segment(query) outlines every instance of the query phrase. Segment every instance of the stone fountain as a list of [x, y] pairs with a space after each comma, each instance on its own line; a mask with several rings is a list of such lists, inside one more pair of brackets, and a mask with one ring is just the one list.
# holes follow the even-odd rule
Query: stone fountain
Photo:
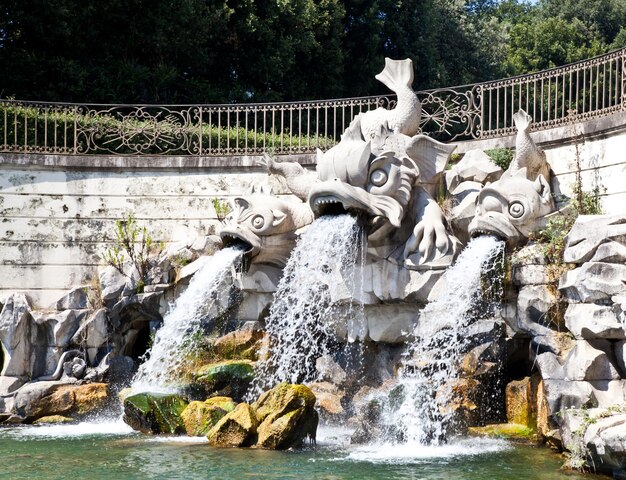
[[[185, 378], [159, 378], [165, 391], [125, 402], [127, 421], [142, 431], [207, 435], [217, 444], [287, 448], [315, 435], [318, 411], [325, 422], [345, 422], [355, 428], [354, 442], [379, 440], [441, 443], [469, 431], [479, 434], [486, 423], [516, 423], [536, 433], [539, 439], [616, 469], [626, 467], [626, 451], [621, 442], [626, 387], [626, 313], [626, 216], [580, 216], [565, 240], [564, 261], [576, 267], [568, 270], [550, 265], [535, 238], [551, 221], [574, 213], [567, 200], [554, 193], [560, 191], [546, 158], [529, 133], [533, 120], [521, 110], [513, 117], [518, 130], [514, 160], [504, 172], [483, 152], [475, 149], [450, 165], [455, 148], [420, 133], [421, 104], [411, 87], [414, 75], [411, 60], [388, 60], [378, 78], [399, 96], [394, 110], [376, 109], [356, 115], [335, 147], [317, 154], [316, 171], [266, 155], [258, 162], [287, 185], [291, 195], [276, 196], [262, 184], [236, 198], [220, 236], [198, 246], [195, 241], [151, 260], [150, 282], [140, 294], [134, 276], [122, 277], [109, 267], [100, 270], [101, 291], [96, 303], [80, 288], [60, 300], [53, 311], [32, 311], [24, 294], [1, 299], [0, 330], [3, 358], [0, 385], [0, 420], [18, 423], [53, 415], [79, 416], [102, 407], [111, 396], [111, 386], [128, 384], [154, 332], [165, 319], [169, 338], [180, 335], [175, 351], [151, 349], [161, 357], [178, 356], [171, 371]], [[411, 423], [396, 421], [400, 415], [417, 416], [410, 398], [433, 410], [424, 416], [446, 425], [413, 436]], [[185, 291], [199, 304], [192, 315], [175, 315], [168, 305]], [[210, 347], [212, 363], [187, 368], [193, 341]], [[216, 277], [206, 278], [219, 249], [234, 251]], [[301, 419], [294, 431], [275, 433], [286, 417]], [[282, 384], [290, 372], [276, 376], [282, 362], [291, 367], [292, 383], [307, 383], [307, 387]], [[177, 272], [172, 260], [183, 252], [191, 262]], [[194, 318], [194, 324], [167, 323], [181, 317]], [[294, 275], [306, 265], [308, 278]], [[303, 298], [299, 311], [286, 312]], [[479, 249], [481, 236], [492, 239]], [[151, 383], [144, 367], [141, 381]], [[506, 244], [506, 260], [498, 253]]]

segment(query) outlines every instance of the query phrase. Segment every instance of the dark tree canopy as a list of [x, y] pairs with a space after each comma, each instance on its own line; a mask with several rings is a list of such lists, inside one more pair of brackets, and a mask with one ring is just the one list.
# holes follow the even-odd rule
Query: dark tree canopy
[[217, 103], [294, 100], [366, 95], [387, 91], [373, 77], [384, 65], [384, 56], [413, 59], [416, 72], [414, 86], [419, 89], [463, 84], [531, 71], [570, 62], [626, 45], [626, 0], [542, 0], [535, 5], [519, 0], [267, 0], [115, 0], [88, 2], [79, 0], [0, 0], [0, 97], [57, 101], [120, 103]]

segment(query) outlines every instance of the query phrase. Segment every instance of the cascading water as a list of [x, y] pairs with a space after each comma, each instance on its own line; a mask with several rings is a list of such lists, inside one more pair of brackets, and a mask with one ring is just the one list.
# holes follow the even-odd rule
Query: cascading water
[[131, 384], [133, 392], [149, 391], [154, 392], [168, 392], [176, 390], [176, 374], [192, 347], [190, 340], [201, 326], [202, 319], [220, 313], [215, 311], [220, 295], [227, 294], [227, 289], [221, 287], [232, 267], [241, 261], [243, 250], [233, 247], [223, 249], [206, 258], [205, 262], [193, 276], [187, 288], [170, 307], [164, 318], [162, 327], [157, 331], [148, 359], [139, 368]]
[[349, 215], [320, 217], [312, 223], [299, 240], [288, 261], [276, 291], [266, 326], [271, 342], [271, 357], [258, 369], [255, 392], [283, 381], [294, 383], [316, 380], [316, 359], [330, 353], [335, 333], [336, 321], [340, 317], [354, 320], [364, 316], [362, 304], [352, 302], [354, 298], [359, 298], [363, 283], [361, 258], [363, 251], [364, 236], [356, 218]]
[[484, 294], [480, 280], [492, 269], [496, 270], [494, 261], [501, 253], [504, 247], [503, 242], [493, 237], [479, 237], [471, 241], [461, 254], [454, 265], [445, 272], [445, 288], [436, 300], [428, 304], [421, 312], [418, 326], [414, 332], [415, 342], [409, 346], [406, 356], [406, 364], [399, 376], [399, 386], [391, 392], [386, 402], [382, 420], [389, 441], [423, 445], [438, 445], [445, 441], [454, 414], [448, 403], [452, 400], [452, 381], [458, 377], [457, 368], [467, 345], [467, 339], [464, 330], [477, 316]]

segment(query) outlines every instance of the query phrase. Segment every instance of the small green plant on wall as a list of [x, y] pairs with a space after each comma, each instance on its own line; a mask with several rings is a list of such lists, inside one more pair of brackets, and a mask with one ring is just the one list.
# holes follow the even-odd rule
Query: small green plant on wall
[[107, 264], [112, 266], [123, 275], [130, 278], [133, 272], [126, 272], [125, 264], [129, 261], [137, 271], [140, 277], [137, 286], [137, 290], [140, 294], [146, 284], [149, 271], [151, 266], [149, 258], [150, 254], [158, 254], [163, 248], [162, 243], [156, 243], [148, 232], [145, 226], [139, 228], [133, 214], [129, 214], [128, 216], [115, 222], [113, 245], [105, 250], [103, 258]]
[[232, 210], [230, 205], [227, 201], [216, 198], [212, 198], [211, 201], [215, 211], [217, 217], [220, 222], [224, 222], [225, 218]]

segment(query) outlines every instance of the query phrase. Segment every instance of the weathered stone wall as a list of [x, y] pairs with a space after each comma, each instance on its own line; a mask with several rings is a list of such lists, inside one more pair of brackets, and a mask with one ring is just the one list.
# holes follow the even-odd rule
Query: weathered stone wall
[[[244, 192], [252, 185], [269, 183], [277, 194], [287, 194], [287, 188], [275, 177], [268, 178], [264, 170], [256, 165], [254, 157], [140, 157], [66, 156], [23, 154], [0, 154], [0, 296], [7, 292], [28, 291], [33, 306], [46, 307], [74, 286], [88, 283], [113, 233], [115, 220], [133, 212], [140, 226], [145, 225], [155, 237], [168, 243], [214, 233], [219, 223], [211, 203], [212, 198], [229, 199]], [[573, 126], [532, 133], [533, 137], [545, 150], [561, 191], [567, 195], [576, 181], [577, 157], [585, 192], [599, 186], [605, 213], [618, 213], [626, 200], [626, 187], [622, 184], [626, 171], [626, 160], [622, 154], [626, 149], [626, 112]], [[515, 136], [501, 139], [460, 143], [457, 151], [461, 153], [477, 148], [486, 149], [502, 146], [514, 147]], [[314, 154], [290, 157], [312, 168], [315, 161]]]
[[[253, 185], [269, 184], [277, 194], [287, 194], [286, 188], [277, 177], [268, 177], [263, 169], [255, 166], [253, 157], [235, 157], [228, 159], [153, 158], [28, 155], [6, 154], [0, 157], [0, 297], [9, 292], [26, 291], [33, 306], [46, 308], [73, 286], [88, 284], [114, 234], [115, 221], [132, 213], [140, 226], [145, 226], [155, 239], [170, 243], [215, 233], [219, 223], [211, 201], [214, 197], [225, 200], [244, 193]], [[303, 163], [311, 163], [311, 157], [296, 158]]]

